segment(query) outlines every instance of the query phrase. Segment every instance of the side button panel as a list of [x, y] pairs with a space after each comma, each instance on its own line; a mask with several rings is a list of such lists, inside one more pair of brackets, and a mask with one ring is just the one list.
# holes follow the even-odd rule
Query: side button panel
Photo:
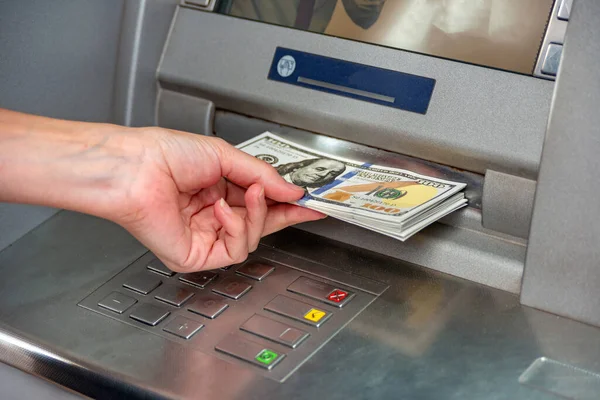
[[331, 317], [332, 313], [314, 307], [309, 304], [298, 301], [282, 295], [279, 295], [265, 306], [265, 310], [293, 319], [315, 327], [319, 327]]
[[285, 354], [281, 354], [260, 344], [248, 340], [239, 336], [234, 335], [230, 335], [216, 346], [216, 350], [269, 370], [276, 366], [285, 356]]
[[282, 344], [291, 348], [295, 348], [310, 335], [309, 333], [263, 316], [256, 314], [243, 324], [240, 328], [242, 330], [278, 343]]

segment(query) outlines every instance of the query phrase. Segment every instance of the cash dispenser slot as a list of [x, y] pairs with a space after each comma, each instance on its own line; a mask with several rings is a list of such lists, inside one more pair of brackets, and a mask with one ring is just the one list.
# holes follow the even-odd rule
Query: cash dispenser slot
[[[528, 184], [527, 188], [531, 189], [531, 181], [489, 171], [486, 176], [398, 153], [380, 149], [263, 120], [249, 117], [223, 109], [212, 111], [212, 107], [196, 107], [196, 113], [181, 114], [183, 110], [192, 110], [194, 105], [205, 104], [208, 100], [163, 88], [159, 97], [158, 114], [158, 124], [175, 129], [184, 121], [189, 121], [192, 114], [198, 122], [195, 126], [186, 125], [189, 131], [206, 134], [204, 127], [210, 111], [215, 118], [209, 123], [213, 128], [212, 134], [236, 145], [264, 132], [269, 131], [300, 144], [348, 158], [359, 159], [371, 163], [406, 169], [444, 179], [468, 183], [465, 193], [470, 205], [463, 210], [443, 218], [420, 233], [419, 240], [401, 242], [371, 231], [330, 218], [324, 221], [302, 224], [295, 228], [420, 265], [514, 293], [519, 293], [527, 244], [522, 233], [528, 227], [527, 222], [530, 218], [533, 191], [522, 191], [519, 184]], [[508, 219], [494, 219], [501, 211]], [[513, 195], [525, 193], [520, 200]], [[472, 251], [474, 244], [480, 250]], [[486, 195], [486, 190], [492, 195]]]

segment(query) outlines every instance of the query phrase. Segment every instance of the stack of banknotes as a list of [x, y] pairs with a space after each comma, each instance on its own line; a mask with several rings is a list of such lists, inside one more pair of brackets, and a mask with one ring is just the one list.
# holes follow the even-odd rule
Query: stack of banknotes
[[319, 211], [330, 216], [403, 241], [439, 219], [465, 206], [467, 202], [463, 190], [467, 184], [439, 179], [405, 170], [372, 164], [358, 160], [352, 160], [315, 150], [292, 142], [269, 132], [266, 132], [236, 146], [241, 150], [271, 164], [285, 180], [302, 187], [306, 190], [305, 196], [297, 202], [298, 205]]

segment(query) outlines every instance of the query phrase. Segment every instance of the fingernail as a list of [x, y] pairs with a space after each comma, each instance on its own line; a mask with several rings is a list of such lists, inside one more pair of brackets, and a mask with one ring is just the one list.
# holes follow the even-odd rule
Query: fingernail
[[261, 189], [259, 193], [259, 199], [262, 200], [264, 199], [264, 187], [261, 187]]
[[225, 201], [222, 197], [219, 201], [221, 207], [226, 214], [231, 214], [232, 212], [231, 208], [230, 207]]

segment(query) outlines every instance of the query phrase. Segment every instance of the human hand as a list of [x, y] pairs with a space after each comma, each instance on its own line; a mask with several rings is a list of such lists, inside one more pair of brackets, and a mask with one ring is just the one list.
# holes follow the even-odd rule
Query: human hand
[[291, 225], [325, 217], [321, 213], [286, 203], [298, 200], [304, 193], [303, 189], [285, 182], [271, 166], [237, 149], [220, 139], [155, 128], [144, 128], [129, 137], [134, 143], [124, 147], [138, 147], [139, 158], [133, 168], [119, 169], [124, 173], [118, 186], [123, 188], [123, 193], [107, 217], [125, 228], [152, 251], [172, 270], [184, 272], [218, 268], [245, 260], [249, 253], [257, 248], [260, 238]]
[[174, 271], [186, 272], [216, 268], [243, 261], [251, 251], [255, 250], [261, 237], [293, 224], [324, 218], [323, 214], [286, 203], [297, 200], [303, 196], [303, 189], [285, 182], [271, 166], [237, 149], [220, 139], [160, 128], [128, 128], [116, 125], [66, 121], [36, 116], [0, 109], [0, 201], [35, 204], [82, 212], [114, 221], [124, 227]]

